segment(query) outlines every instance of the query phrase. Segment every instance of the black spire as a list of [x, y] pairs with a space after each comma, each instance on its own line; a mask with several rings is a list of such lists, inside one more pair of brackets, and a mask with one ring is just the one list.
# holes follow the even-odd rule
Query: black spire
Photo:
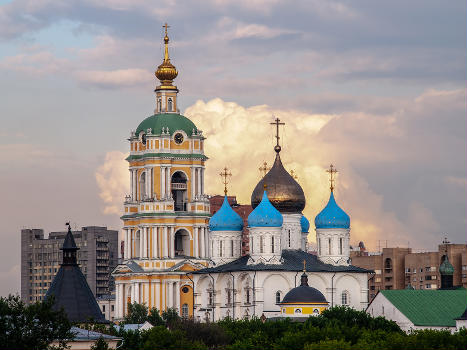
[[70, 224], [67, 222], [68, 230], [62, 249], [63, 253], [63, 262], [52, 283], [46, 295], [46, 298], [53, 294], [55, 298], [54, 309], [59, 309], [63, 307], [70, 321], [74, 323], [85, 323], [91, 321], [102, 323], [107, 323], [87, 282], [77, 262], [77, 247], [72, 234]]

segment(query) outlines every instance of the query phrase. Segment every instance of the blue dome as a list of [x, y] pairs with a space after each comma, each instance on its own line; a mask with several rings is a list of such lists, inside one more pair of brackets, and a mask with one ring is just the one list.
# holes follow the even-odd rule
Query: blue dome
[[233, 210], [229, 204], [226, 196], [225, 195], [223, 203], [220, 209], [213, 215], [209, 221], [209, 227], [210, 231], [243, 231], [243, 219]]
[[303, 215], [302, 216], [300, 221], [301, 229], [302, 233], [308, 233], [309, 231], [310, 224], [308, 219]]
[[248, 223], [250, 227], [281, 227], [283, 222], [283, 218], [281, 213], [272, 205], [267, 196], [266, 190], [264, 191], [262, 199], [258, 206], [252, 211], [248, 217]]
[[331, 192], [330, 198], [325, 208], [316, 216], [315, 221], [315, 225], [317, 229], [324, 228], [343, 228], [348, 229], [350, 226], [350, 218], [337, 204], [334, 198], [333, 192]]

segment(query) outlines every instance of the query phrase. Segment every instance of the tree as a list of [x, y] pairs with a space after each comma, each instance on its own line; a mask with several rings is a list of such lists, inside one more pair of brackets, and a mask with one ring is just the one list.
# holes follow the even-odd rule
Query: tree
[[102, 336], [95, 342], [95, 344], [91, 346], [91, 350], [109, 350], [109, 346], [108, 344]]
[[134, 302], [136, 303], [128, 303], [128, 313], [124, 318], [123, 323], [128, 324], [139, 324], [144, 323], [147, 319], [148, 313], [148, 309], [146, 305], [145, 304], [141, 304]]
[[179, 316], [177, 311], [173, 308], [169, 308], [162, 313], [162, 318], [167, 326], [167, 327], [172, 328], [173, 325], [181, 320], [180, 316]]
[[160, 314], [159, 310], [156, 308], [151, 308], [147, 317], [147, 321], [148, 321], [154, 326], [165, 325], [165, 323]]
[[44, 302], [38, 302], [28, 305], [21, 301], [19, 296], [10, 295], [6, 298], [0, 296], [0, 343], [2, 349], [21, 349], [34, 350], [51, 349], [51, 343], [55, 340], [59, 342], [58, 349], [65, 349], [67, 341], [74, 337], [71, 331], [71, 325], [63, 309], [57, 311], [53, 310], [54, 298], [49, 296]]

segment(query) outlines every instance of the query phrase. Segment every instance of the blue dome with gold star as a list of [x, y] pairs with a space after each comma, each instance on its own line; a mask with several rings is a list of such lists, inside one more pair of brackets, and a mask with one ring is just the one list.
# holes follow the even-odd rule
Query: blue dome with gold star
[[315, 221], [315, 225], [317, 229], [326, 228], [340, 228], [349, 229], [350, 225], [350, 218], [337, 204], [332, 191], [329, 200], [325, 208], [316, 216]]
[[251, 227], [281, 227], [283, 222], [283, 218], [281, 213], [272, 205], [268, 198], [266, 190], [264, 191], [262, 199], [258, 206], [252, 211], [248, 217], [248, 225]]
[[302, 216], [300, 222], [301, 228], [301, 232], [304, 233], [308, 233], [309, 231], [310, 224], [308, 219], [303, 215]]
[[227, 196], [225, 196], [223, 203], [220, 209], [213, 215], [209, 221], [209, 227], [210, 231], [243, 231], [243, 220], [231, 207], [228, 202]]

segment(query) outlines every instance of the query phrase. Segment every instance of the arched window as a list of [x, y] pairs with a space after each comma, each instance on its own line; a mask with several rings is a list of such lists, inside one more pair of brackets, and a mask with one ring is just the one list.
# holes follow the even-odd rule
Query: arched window
[[168, 111], [173, 111], [173, 103], [172, 98], [168, 98]]
[[271, 253], [274, 253], [274, 236], [272, 236], [271, 239]]
[[234, 255], [234, 241], [232, 240], [230, 241], [231, 245], [230, 256], [233, 257]]
[[275, 298], [276, 304], [279, 304], [281, 300], [281, 295], [280, 291], [277, 291], [275, 295]]
[[263, 253], [264, 251], [264, 240], [263, 236], [260, 236], [260, 253]]
[[250, 304], [250, 290], [248, 287], [246, 290], [246, 296], [245, 294], [246, 298], [245, 298], [246, 300], [246, 304]]
[[162, 110], [162, 102], [160, 98], [158, 100], [158, 111], [161, 112]]
[[221, 257], [224, 255], [222, 254], [223, 248], [223, 242], [221, 239], [219, 242], [219, 256]]
[[341, 295], [341, 304], [344, 305], [349, 305], [350, 301], [349, 299], [349, 295], [348, 291], [343, 291]]
[[251, 238], [251, 242], [250, 246], [251, 254], [255, 253], [254, 252], [254, 248], [253, 250], [254, 246], [254, 240], [252, 236]]
[[329, 238], [328, 241], [328, 254], [331, 255], [331, 238]]
[[341, 237], [339, 240], [339, 254], [342, 255], [343, 253], [343, 240]]
[[189, 314], [188, 303], [187, 305], [186, 303], [182, 305], [182, 317], [184, 318], [188, 318]]
[[291, 232], [292, 231], [288, 230], [288, 246], [290, 249], [291, 245]]
[[321, 247], [321, 238], [319, 238], [318, 241], [318, 250], [320, 256], [322, 254]]
[[146, 173], [144, 172], [143, 171], [140, 177], [140, 184], [139, 188], [140, 192], [140, 200], [144, 200], [146, 197]]

